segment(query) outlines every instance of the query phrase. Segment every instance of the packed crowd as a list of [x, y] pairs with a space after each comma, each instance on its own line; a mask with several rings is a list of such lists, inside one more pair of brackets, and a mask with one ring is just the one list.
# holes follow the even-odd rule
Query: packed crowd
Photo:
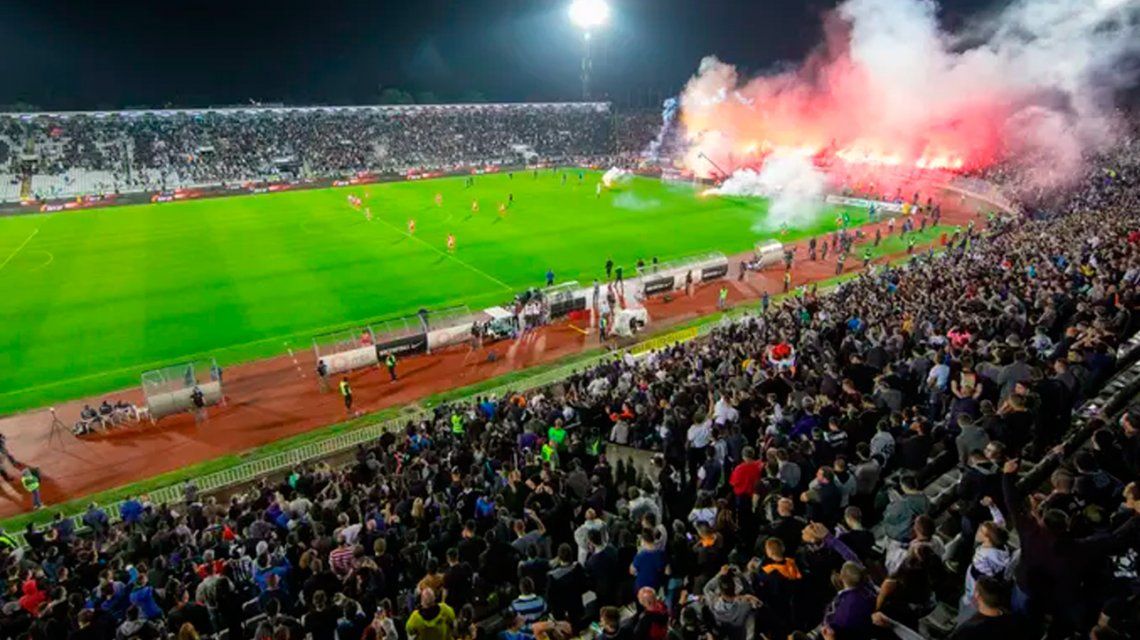
[[[615, 116], [606, 104], [519, 105], [422, 106], [338, 109], [239, 109], [224, 111], [112, 114], [0, 119], [0, 145], [30, 149], [36, 160], [33, 167], [4, 158], [0, 172], [18, 174], [30, 169], [34, 174], [55, 175], [79, 171], [105, 173], [113, 190], [129, 191], [289, 177], [296, 178], [327, 178], [362, 172], [396, 172], [494, 164], [576, 160], [613, 155]], [[633, 144], [629, 135], [623, 135], [624, 144]]]
[[615, 151], [620, 157], [630, 159], [639, 159], [645, 152], [650, 143], [655, 139], [662, 127], [662, 117], [659, 111], [651, 110], [639, 110], [621, 113], [615, 120]]
[[[1016, 483], [1023, 465], [1052, 451], [1070, 425], [1073, 410], [1114, 372], [1116, 346], [1135, 331], [1140, 275], [1140, 189], [1131, 164], [1073, 196], [1067, 215], [1047, 220], [998, 221], [967, 233], [945, 255], [869, 271], [828, 296], [808, 291], [714, 330], [709, 337], [635, 358], [623, 355], [541, 391], [447, 405], [358, 451], [350, 466], [307, 465], [231, 497], [202, 496], [189, 484], [182, 504], [152, 504], [140, 496], [123, 502], [115, 521], [96, 503], [76, 523], [61, 517], [45, 528], [28, 527], [23, 548], [0, 534], [0, 555], [8, 586], [0, 611], [3, 637], [102, 639], [196, 638], [223, 633], [227, 638], [343, 640], [568, 638], [587, 630], [606, 640], [821, 637], [845, 640], [907, 634], [942, 601], [955, 607], [955, 639], [1067, 637], [1123, 638], [1136, 631], [1140, 536], [1140, 409], [1097, 429], [1091, 443], [1052, 475], [1046, 492], [1025, 494]], [[957, 468], [961, 477], [950, 509], [939, 514], [921, 489], [934, 477]], [[606, 459], [605, 440], [655, 452], [648, 467]]]

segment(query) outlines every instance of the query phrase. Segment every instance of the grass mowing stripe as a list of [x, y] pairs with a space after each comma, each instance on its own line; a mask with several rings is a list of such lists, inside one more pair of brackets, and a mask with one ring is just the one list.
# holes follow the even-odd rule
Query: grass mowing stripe
[[453, 253], [445, 252], [416, 236], [412, 233], [406, 232], [382, 218], [373, 218], [390, 228], [395, 232], [419, 243], [423, 246], [446, 258], [450, 259], [472, 271], [494, 282], [503, 288], [510, 291], [514, 288], [502, 281], [456, 257]]
[[2, 271], [9, 263], [39, 232], [39, 228], [35, 228], [29, 235], [1, 264], [0, 262], [0, 271]]
[[[25, 249], [4, 269], [4, 304], [0, 309], [0, 390], [0, 414], [135, 385], [141, 371], [210, 354], [229, 364], [281, 354], [283, 340], [302, 346], [316, 334], [380, 319], [406, 316], [421, 308], [504, 302], [506, 293], [541, 284], [546, 269], [554, 269], [558, 282], [577, 280], [587, 286], [609, 257], [631, 275], [637, 259], [701, 254], [718, 250], [730, 255], [748, 250], [758, 241], [776, 234], [763, 231], [767, 201], [697, 198], [694, 191], [639, 177], [619, 190], [595, 195], [593, 185], [600, 174], [588, 171], [582, 184], [561, 184], [559, 172], [539, 176], [480, 175], [470, 189], [458, 178], [75, 211], [43, 218], [16, 217], [0, 220], [0, 235], [14, 248], [37, 226], [42, 226], [34, 241], [53, 248], [52, 266], [31, 272]], [[788, 241], [833, 230], [833, 210], [780, 237]], [[380, 223], [370, 227], [344, 200], [349, 193], [361, 197]], [[445, 237], [453, 232], [461, 249], [455, 257], [444, 251]], [[409, 218], [416, 219], [415, 241], [409, 241], [401, 226]], [[514, 194], [509, 214], [501, 219], [494, 210]], [[851, 211], [853, 224], [861, 224], [866, 212]], [[483, 213], [471, 214], [473, 200], [481, 202]]]

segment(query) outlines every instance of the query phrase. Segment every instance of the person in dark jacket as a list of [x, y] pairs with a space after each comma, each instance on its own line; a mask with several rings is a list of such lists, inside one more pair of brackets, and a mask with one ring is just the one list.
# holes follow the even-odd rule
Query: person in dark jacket
[[810, 520], [832, 525], [838, 521], [841, 513], [842, 493], [836, 485], [834, 472], [829, 467], [820, 467], [808, 490], [802, 494], [801, 499], [807, 506], [807, 516]]
[[585, 570], [577, 562], [573, 548], [566, 542], [558, 547], [557, 555], [547, 576], [547, 600], [550, 612], [556, 620], [567, 620], [576, 628], [583, 618], [584, 612], [581, 596], [588, 588]]
[[888, 538], [900, 542], [907, 542], [910, 538], [914, 519], [928, 510], [929, 506], [929, 501], [919, 488], [913, 475], [904, 475], [900, 483], [902, 497], [891, 502], [887, 507], [884, 513], [882, 522], [884, 531]]
[[927, 432], [927, 424], [919, 419], [911, 425], [909, 433], [899, 440], [897, 447], [897, 456], [900, 466], [904, 469], [912, 471], [919, 471], [926, 467], [929, 456], [934, 443], [932, 438]]
[[1018, 460], [1009, 460], [1003, 467], [1002, 487], [1006, 504], [1020, 540], [1021, 555], [1014, 572], [1015, 586], [1012, 601], [1013, 610], [1036, 623], [1048, 612], [1053, 616], [1053, 628], [1062, 632], [1072, 632], [1080, 629], [1085, 613], [1080, 605], [1086, 601], [1079, 597], [1086, 568], [1117, 548], [1121, 539], [1131, 539], [1140, 527], [1140, 519], [1132, 518], [1113, 531], [1078, 539], [1071, 533], [1068, 515], [1054, 508], [1042, 513], [1030, 511], [1017, 485]]
[[1011, 612], [1009, 590], [1000, 579], [986, 576], [979, 579], [975, 586], [973, 601], [977, 610], [973, 616], [957, 625], [951, 635], [949, 640], [1027, 640], [1038, 637], [1024, 618]]
[[605, 539], [600, 530], [592, 530], [588, 533], [590, 552], [586, 562], [586, 571], [587, 577], [602, 606], [614, 605], [620, 602], [619, 594], [623, 580], [623, 574], [617, 549]]
[[183, 624], [190, 623], [200, 635], [207, 635], [213, 633], [213, 628], [211, 623], [208, 609], [202, 604], [193, 600], [190, 589], [186, 587], [181, 587], [177, 595], [179, 601], [169, 613], [168, 618], [168, 629], [181, 629]]
[[844, 563], [839, 575], [842, 589], [831, 602], [824, 617], [824, 624], [838, 640], [863, 640], [871, 638], [873, 634], [872, 614], [875, 610], [876, 600], [875, 592], [867, 582], [865, 570], [861, 565], [851, 561]]

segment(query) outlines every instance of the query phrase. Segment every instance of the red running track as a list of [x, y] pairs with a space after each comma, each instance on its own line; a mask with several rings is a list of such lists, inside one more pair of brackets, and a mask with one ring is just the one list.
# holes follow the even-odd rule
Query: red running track
[[[53, 439], [47, 410], [35, 411], [0, 419], [0, 432], [7, 436], [9, 449], [21, 463], [40, 468], [44, 503], [50, 505], [138, 481], [193, 464], [251, 449], [337, 422], [346, 416], [339, 393], [319, 393], [313, 354], [307, 351], [295, 360], [285, 356], [230, 367], [225, 373], [226, 407], [211, 409], [208, 421], [196, 426], [190, 414], [167, 417], [155, 425], [144, 422], [77, 439], [68, 429]], [[520, 342], [502, 341], [473, 353], [468, 346], [404, 359], [398, 368], [399, 380], [390, 383], [385, 370], [369, 369], [350, 374], [356, 409], [366, 412], [414, 402], [429, 395], [480, 382], [516, 370], [558, 359], [597, 345], [597, 335], [588, 336], [565, 322], [544, 328]], [[681, 293], [668, 303], [657, 297], [646, 304], [654, 331], [715, 311], [719, 282], [698, 288], [690, 298]], [[745, 282], [736, 281], [740, 256], [730, 262], [729, 304], [758, 299], [765, 290], [773, 295], [782, 291], [782, 267], [749, 274]], [[8, 517], [31, 509], [31, 499], [18, 482], [18, 470], [4, 462], [12, 481], [0, 481], [0, 517]], [[807, 262], [805, 241], [800, 243], [793, 271], [793, 287], [834, 277], [834, 261]], [[60, 419], [70, 427], [86, 402], [96, 406], [105, 396], [142, 404], [141, 390], [133, 389], [55, 406]], [[944, 224], [964, 223], [970, 214], [950, 211], [944, 215]], [[862, 261], [849, 258], [846, 272], [859, 270]], [[500, 356], [493, 363], [487, 360], [489, 351]], [[873, 233], [873, 224], [863, 228]]]

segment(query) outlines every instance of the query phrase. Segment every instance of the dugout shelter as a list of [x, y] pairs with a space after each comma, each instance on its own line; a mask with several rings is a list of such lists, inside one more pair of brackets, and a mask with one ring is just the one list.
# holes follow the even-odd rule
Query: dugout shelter
[[757, 244], [755, 248], [756, 258], [753, 268], [759, 270], [774, 265], [779, 264], [783, 261], [785, 249], [783, 243], [777, 240], [768, 240]]
[[346, 373], [357, 369], [379, 365], [379, 360], [377, 355], [375, 334], [371, 326], [365, 326], [343, 329], [319, 335], [313, 338], [314, 353], [318, 363], [323, 362], [327, 375]]
[[195, 388], [201, 390], [206, 407], [224, 404], [224, 396], [222, 382], [222, 372], [215, 359], [210, 358], [165, 367], [144, 372], [140, 377], [147, 410], [151, 424], [166, 416], [194, 410], [193, 396]]
[[711, 252], [646, 266], [638, 270], [639, 282], [643, 297], [648, 297], [656, 294], [665, 293], [684, 287], [688, 275], [692, 273], [692, 280], [694, 284], [712, 281], [727, 276], [729, 266], [727, 257], [721, 252]]
[[550, 318], [554, 319], [563, 317], [577, 311], [584, 311], [588, 305], [588, 290], [584, 288], [576, 281], [570, 281], [544, 288], [540, 291], [548, 304]]

